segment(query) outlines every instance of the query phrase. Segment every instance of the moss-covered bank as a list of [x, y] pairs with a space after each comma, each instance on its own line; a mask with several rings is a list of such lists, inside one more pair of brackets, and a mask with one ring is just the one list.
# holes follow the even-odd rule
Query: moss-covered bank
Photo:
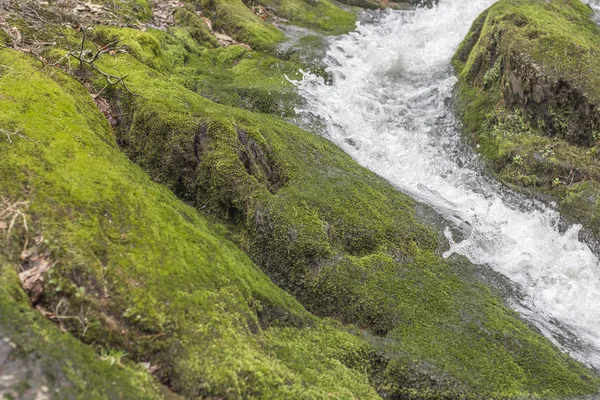
[[600, 189], [599, 137], [600, 133], [600, 30], [590, 17], [593, 11], [579, 0], [534, 1], [530, 0], [501, 0], [478, 18], [453, 59], [459, 77], [458, 103], [467, 136], [500, 179], [514, 187], [557, 202], [563, 214], [573, 221], [581, 223], [598, 238], [600, 233], [600, 208], [598, 204]]
[[[369, 357], [369, 345], [332, 324], [315, 319], [293, 298], [275, 286], [249, 259], [219, 233], [224, 229], [212, 225], [162, 187], [154, 183], [120, 153], [107, 123], [81, 85], [56, 70], [39, 70], [28, 57], [10, 50], [0, 51], [0, 65], [4, 66], [0, 80], [1, 128], [21, 132], [10, 141], [1, 141], [0, 186], [3, 198], [10, 202], [27, 201], [27, 231], [19, 218], [1, 249], [0, 325], [4, 335], [23, 349], [24, 356], [48, 358], [81, 399], [96, 393], [99, 398], [150, 398], [159, 394], [149, 374], [138, 364], [110, 365], [95, 354], [127, 353], [127, 360], [151, 363], [159, 380], [186, 397], [213, 396], [235, 398], [324, 398], [328, 396], [370, 398], [377, 397], [363, 373]], [[32, 289], [30, 295], [43, 312], [92, 348], [87, 348], [58, 332], [60, 328], [32, 313], [15, 272], [40, 268], [47, 260], [53, 267], [43, 275], [43, 292]], [[291, 334], [294, 340], [283, 340]]]

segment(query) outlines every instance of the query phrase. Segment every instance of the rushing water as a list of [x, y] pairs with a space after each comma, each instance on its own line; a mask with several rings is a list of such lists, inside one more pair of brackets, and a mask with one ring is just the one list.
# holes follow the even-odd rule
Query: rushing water
[[462, 240], [454, 239], [450, 229], [445, 230], [451, 248], [444, 256], [456, 253], [466, 256], [474, 263], [487, 265], [509, 278], [525, 294], [525, 299], [514, 307], [537, 326], [553, 341], [567, 350], [575, 357], [600, 369], [600, 278], [599, 261], [587, 245], [578, 240], [579, 226], [572, 226], [565, 230], [559, 228], [559, 215], [555, 210], [525, 199], [509, 191], [483, 173], [477, 156], [460, 145], [459, 127], [451, 106], [452, 91], [456, 80], [450, 64], [451, 58], [476, 16], [495, 1], [491, 0], [441, 0], [438, 7], [408, 11], [392, 11], [359, 24], [356, 31], [333, 41], [324, 61], [332, 78], [331, 83], [308, 73], [296, 84], [308, 103], [298, 112], [307, 120], [321, 120], [322, 133], [340, 146], [361, 164], [382, 176], [413, 197], [432, 206], [465, 233]]
[[590, 8], [594, 11], [594, 15], [593, 17], [595, 21], [599, 24], [600, 24], [600, 0], [584, 0], [585, 3], [589, 5]]

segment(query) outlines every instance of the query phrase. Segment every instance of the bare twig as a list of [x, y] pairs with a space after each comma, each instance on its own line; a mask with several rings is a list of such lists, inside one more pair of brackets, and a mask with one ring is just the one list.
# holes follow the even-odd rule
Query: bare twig
[[[127, 92], [133, 96], [142, 97], [142, 96], [132, 92], [125, 82], [128, 76], [120, 73], [117, 75], [105, 72], [95, 64], [102, 55], [114, 50], [112, 47], [119, 41], [114, 41], [105, 45], [100, 46], [89, 38], [89, 32], [92, 28], [88, 26], [82, 26], [80, 32], [82, 33], [81, 38], [75, 50], [71, 50], [54, 62], [49, 62], [43, 55], [45, 46], [56, 46], [57, 42], [40, 42], [35, 40], [29, 43], [13, 44], [12, 48], [23, 52], [29, 54], [41, 63], [43, 67], [53, 67], [60, 66], [66, 59], [68, 63], [68, 72], [71, 72], [70, 59], [74, 59], [78, 61], [78, 68], [82, 69], [87, 66], [106, 80], [107, 84], [99, 93], [93, 96], [95, 98], [105, 91], [107, 87], [121, 85]], [[55, 27], [57, 33], [57, 37], [61, 38], [65, 43], [67, 49], [69, 49], [68, 36], [59, 26]], [[39, 15], [35, 15], [39, 20], [44, 21]], [[95, 50], [90, 50], [89, 43], [93, 46]], [[7, 134], [10, 142], [11, 140], [7, 132], [2, 132]]]
[[[109, 86], [116, 86], [121, 84], [126, 91], [132, 95], [143, 98], [143, 96], [132, 92], [129, 88], [125, 82], [125, 80], [129, 75], [121, 75], [119, 76], [108, 73], [101, 70], [94, 64], [100, 55], [107, 51], [101, 49], [93, 54], [90, 58], [86, 58], [83, 53], [78, 54], [74, 52], [70, 52], [69, 55], [78, 60], [81, 66], [83, 65], [87, 65], [93, 69], [97, 73], [104, 77]], [[106, 88], [105, 86], [100, 93], [102, 93]]]
[[0, 226], [1, 230], [6, 230], [6, 236], [7, 240], [19, 217], [22, 219], [25, 230], [29, 230], [27, 223], [27, 217], [24, 211], [29, 206], [29, 202], [22, 201], [14, 202], [10, 202], [6, 197], [0, 197]]
[[142, 96], [134, 93], [129, 89], [124, 80], [129, 76], [120, 74], [120, 76], [114, 75], [100, 70], [95, 64], [101, 55], [107, 53], [112, 46], [118, 42], [114, 41], [104, 46], [100, 47], [94, 41], [90, 41], [97, 51], [93, 52], [86, 50], [85, 45], [88, 40], [87, 37], [87, 33], [90, 27], [83, 27], [82, 29], [83, 33], [79, 51], [72, 51], [67, 54], [76, 59], [79, 63], [79, 68], [82, 68], [86, 65], [106, 79], [108, 85], [103, 88], [100, 92], [93, 97], [99, 96], [108, 86], [118, 86], [120, 83], [127, 92], [134, 96], [142, 97]]
[[15, 132], [10, 132], [6, 130], [2, 129], [0, 129], [0, 133], [2, 133], [6, 135], [8, 142], [12, 144], [13, 143], [12, 138], [13, 136], [19, 137], [24, 139], [28, 139], [28, 138], [20, 133], [20, 130], [16, 130]]
[[36, 51], [32, 48], [21, 48], [17, 49], [20, 50], [23, 52], [31, 55], [39, 61], [42, 65], [42, 67], [44, 67], [49, 64], [48, 63], [44, 57], [43, 57]]
[[[54, 310], [54, 314], [53, 318], [55, 318], [59, 323], [63, 320], [76, 320], [81, 324], [82, 330], [81, 337], [84, 337], [88, 329], [88, 320], [85, 314], [83, 307], [83, 303], [80, 304], [80, 310], [79, 315], [60, 315], [60, 309], [62, 305], [66, 302], [66, 298], [63, 297], [56, 306]], [[69, 312], [69, 306], [67, 303], [65, 312]]]

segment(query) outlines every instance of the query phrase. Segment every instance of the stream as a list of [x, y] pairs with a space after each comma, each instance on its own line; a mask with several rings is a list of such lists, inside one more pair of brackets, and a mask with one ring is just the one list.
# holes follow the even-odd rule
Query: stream
[[[600, 368], [600, 267], [598, 259], [586, 244], [579, 240], [580, 225], [562, 226], [559, 213], [554, 209], [510, 191], [485, 173], [479, 156], [460, 141], [460, 127], [453, 110], [452, 95], [456, 80], [450, 60], [475, 18], [495, 1], [491, 0], [441, 0], [439, 6], [408, 11], [394, 11], [366, 16], [354, 32], [332, 40], [324, 61], [331, 78], [330, 82], [309, 73], [295, 83], [306, 102], [297, 112], [309, 127], [336, 143], [362, 165], [388, 180], [400, 190], [437, 210], [449, 223], [445, 233], [449, 243], [448, 257], [454, 253], [465, 256], [473, 263], [486, 265], [510, 279], [523, 295], [521, 301], [507, 300], [510, 306], [535, 325], [552, 341], [577, 359], [595, 368]], [[451, 233], [461, 231], [460, 239]]]

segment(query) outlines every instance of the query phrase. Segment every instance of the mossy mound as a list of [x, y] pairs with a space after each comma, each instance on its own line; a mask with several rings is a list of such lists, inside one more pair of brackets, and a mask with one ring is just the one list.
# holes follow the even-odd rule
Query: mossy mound
[[[20, 218], [8, 233], [9, 225], [3, 224], [1, 259], [0, 325], [3, 333], [30, 355], [37, 352], [57, 366], [56, 376], [64, 375], [79, 398], [129, 398], [151, 398], [159, 393], [149, 374], [138, 364], [110, 365], [94, 355], [93, 348], [106, 355], [127, 353], [127, 360], [150, 363], [160, 381], [187, 398], [204, 397], [251, 398], [323, 398], [333, 395], [342, 398], [377, 398], [376, 392], [370, 387], [363, 371], [369, 360], [369, 344], [330, 323], [311, 316], [297, 301], [274, 285], [249, 259], [220, 233], [224, 229], [210, 223], [175, 198], [168, 190], [154, 183], [120, 153], [109, 126], [83, 87], [57, 70], [35, 68], [33, 59], [11, 50], [0, 51], [0, 93], [2, 129], [20, 132], [13, 139], [0, 141], [0, 190], [6, 202], [28, 202], [28, 207], [19, 209], [27, 218], [27, 227]], [[30, 297], [44, 314], [91, 347], [87, 347], [60, 333], [58, 327], [32, 314], [15, 272], [23, 270], [34, 272], [41, 270], [36, 285], [28, 286]], [[106, 382], [106, 387], [88, 389], [90, 385]], [[295, 340], [281, 339], [292, 334]]]
[[474, 281], [469, 268], [441, 259], [437, 233], [417, 219], [414, 202], [376, 175], [361, 167], [329, 141], [310, 134], [275, 117], [216, 104], [179, 85], [131, 56], [126, 54], [101, 59], [100, 66], [107, 71], [128, 71], [128, 86], [136, 97], [117, 87], [107, 93], [122, 122], [117, 126], [118, 139], [126, 153], [156, 180], [215, 221], [226, 224], [228, 237], [240, 246], [276, 282], [316, 314], [355, 324], [376, 351], [377, 361], [370, 369], [375, 386], [382, 395], [415, 398], [502, 398], [535, 397], [556, 398], [598, 391], [598, 381], [595, 375], [567, 357], [505, 307], [496, 291]]
[[563, 213], [573, 221], [581, 223], [598, 238], [600, 233], [600, 209], [598, 205], [600, 170], [599, 156], [600, 123], [600, 30], [591, 18], [592, 10], [580, 1], [570, 0], [535, 1], [531, 0], [501, 0], [479, 17], [454, 57], [454, 65], [459, 76], [458, 93], [459, 111], [464, 122], [466, 134], [500, 179], [514, 187], [557, 202]]
[[[325, 34], [334, 35], [338, 35], [346, 33], [353, 30], [356, 24], [356, 16], [351, 11], [343, 9], [336, 4], [331, 0], [314, 0], [308, 1], [286, 0], [260, 0], [255, 3], [263, 7], [259, 12], [263, 10], [274, 13], [277, 17], [282, 18], [288, 23], [295, 25], [313, 29]], [[364, 5], [371, 8], [378, 8], [375, 2], [364, 1]]]
[[299, 78], [300, 63], [293, 61], [285, 61], [268, 54], [251, 51], [240, 45], [233, 45], [225, 47], [216, 47], [194, 33], [194, 25], [191, 21], [196, 21], [197, 16], [190, 14], [185, 25], [172, 28], [167, 32], [151, 29], [145, 32], [136, 29], [99, 26], [93, 32], [94, 38], [100, 43], [113, 43], [117, 46], [124, 49], [142, 62], [156, 70], [169, 74], [170, 80], [221, 104], [246, 108], [253, 111], [289, 116], [294, 114], [294, 108], [300, 100], [289, 80]]
[[315, 29], [324, 34], [335, 35], [346, 33], [354, 29], [356, 22], [356, 17], [353, 12], [342, 8], [331, 0], [316, 0], [312, 1], [296, 0], [287, 0], [279, 1], [263, 0], [256, 2], [243, 2], [239, 0], [204, 0], [195, 2], [212, 21], [215, 29], [224, 31], [239, 41], [250, 45], [253, 49], [261, 51], [274, 51], [277, 45], [285, 40], [285, 36], [274, 24], [290, 24]]

